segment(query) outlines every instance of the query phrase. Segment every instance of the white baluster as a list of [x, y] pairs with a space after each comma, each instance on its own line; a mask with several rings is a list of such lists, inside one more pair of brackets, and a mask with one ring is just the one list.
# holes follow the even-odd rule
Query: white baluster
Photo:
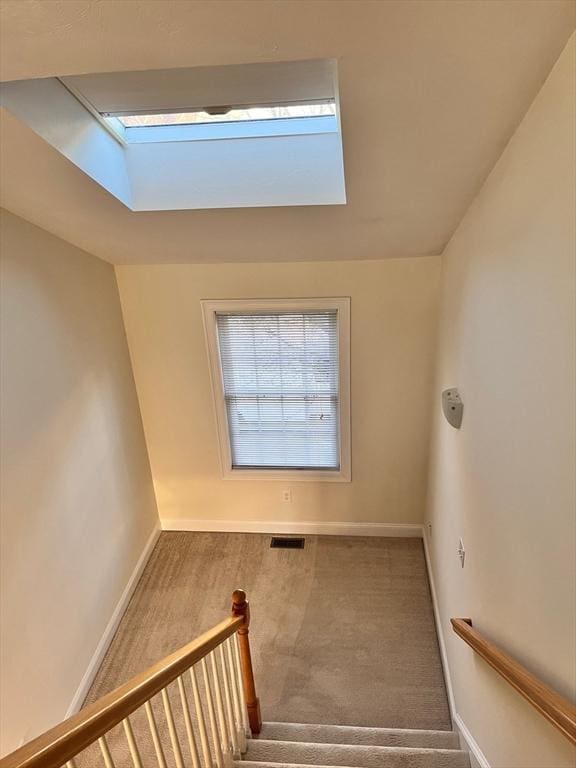
[[205, 658], [201, 658], [201, 664], [205, 685], [206, 699], [213, 741], [213, 745], [216, 759], [217, 768], [224, 768], [224, 761], [221, 746], [220, 737], [217, 724], [210, 682]]
[[115, 765], [108, 747], [106, 740], [104, 736], [103, 736], [98, 739], [98, 743], [101, 751], [104, 763], [106, 768], [115, 768]]
[[133, 731], [129, 718], [127, 717], [122, 721], [134, 768], [142, 768], [142, 764]]
[[236, 730], [240, 751], [243, 755], [247, 749], [246, 736], [242, 714], [239, 690], [238, 689], [238, 679], [236, 673], [234, 661], [233, 642], [232, 638], [228, 638], [225, 642], [230, 680], [231, 684], [233, 703], [236, 725]]
[[77, 768], [75, 760], [72, 757], [70, 760], [66, 762], [66, 768]]
[[215, 653], [213, 650], [209, 655], [214, 683], [215, 694], [220, 732], [222, 739], [222, 750], [227, 763], [232, 763], [231, 757], [233, 750], [231, 743], [228, 726], [226, 719], [223, 700], [220, 676], [217, 665]]
[[166, 762], [159, 735], [158, 730], [153, 711], [150, 701], [146, 701], [144, 705], [148, 721], [154, 747], [159, 768], [167, 768]]
[[251, 733], [243, 684], [239, 649], [238, 636], [236, 632], [233, 636], [233, 646], [237, 683], [240, 696], [242, 719], [245, 733], [247, 737], [251, 737]]
[[234, 717], [231, 694], [229, 677], [225, 657], [223, 643], [219, 647], [220, 664], [224, 690], [224, 700], [228, 724], [228, 728], [231, 738], [234, 757], [239, 759], [240, 755], [240, 750], [237, 731]]
[[204, 762], [204, 768], [212, 768], [212, 759], [209, 744], [203, 709], [194, 667], [190, 667], [190, 673], [194, 702], [197, 719], [201, 745]]
[[171, 743], [175, 761], [177, 768], [184, 768], [184, 766], [180, 746], [177, 735], [172, 709], [166, 687], [161, 692], [169, 733]]
[[192, 760], [192, 764], [193, 768], [200, 768], [200, 763], [190, 714], [189, 707], [182, 678], [178, 676], [177, 681], [185, 723]]

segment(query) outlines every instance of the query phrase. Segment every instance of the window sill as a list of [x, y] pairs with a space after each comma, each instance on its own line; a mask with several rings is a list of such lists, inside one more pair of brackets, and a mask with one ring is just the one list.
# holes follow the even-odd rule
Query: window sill
[[342, 469], [338, 471], [323, 470], [274, 470], [252, 469], [237, 469], [227, 468], [223, 470], [223, 479], [246, 479], [260, 481], [280, 481], [297, 482], [301, 481], [308, 482], [351, 482], [351, 473]]

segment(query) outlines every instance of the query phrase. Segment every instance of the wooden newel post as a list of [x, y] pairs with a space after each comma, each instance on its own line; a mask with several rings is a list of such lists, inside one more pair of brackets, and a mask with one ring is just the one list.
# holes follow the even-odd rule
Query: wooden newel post
[[259, 700], [256, 694], [249, 640], [250, 609], [245, 592], [239, 589], [234, 591], [232, 598], [232, 615], [243, 618], [244, 622], [238, 631], [241, 667], [242, 671], [243, 687], [245, 696], [249, 722], [252, 733], [259, 735], [262, 725]]

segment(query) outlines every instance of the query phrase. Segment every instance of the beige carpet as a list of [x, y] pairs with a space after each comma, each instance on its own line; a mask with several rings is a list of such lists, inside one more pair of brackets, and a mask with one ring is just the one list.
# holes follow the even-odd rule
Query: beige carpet
[[251, 601], [252, 619], [251, 636], [257, 686], [264, 720], [384, 727], [449, 730], [451, 726], [440, 661], [422, 544], [419, 539], [307, 536], [305, 550], [271, 550], [269, 535], [245, 534], [163, 532], [157, 544], [86, 701], [91, 702], [218, 622], [229, 612], [230, 595], [235, 587], [245, 588]]

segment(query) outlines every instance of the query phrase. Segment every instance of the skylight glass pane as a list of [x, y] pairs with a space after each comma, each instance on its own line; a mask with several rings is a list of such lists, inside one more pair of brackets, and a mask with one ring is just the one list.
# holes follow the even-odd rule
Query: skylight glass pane
[[336, 310], [301, 313], [253, 314], [216, 314], [224, 393], [232, 456], [232, 467], [238, 469], [307, 469], [338, 470], [340, 465], [339, 450], [339, 399], [338, 322]]
[[234, 108], [223, 114], [210, 114], [204, 111], [182, 112], [167, 114], [146, 114], [117, 116], [117, 118], [125, 128], [150, 127], [239, 122], [281, 119], [322, 117], [335, 115], [335, 102], [292, 105], [281, 105], [262, 107]]

